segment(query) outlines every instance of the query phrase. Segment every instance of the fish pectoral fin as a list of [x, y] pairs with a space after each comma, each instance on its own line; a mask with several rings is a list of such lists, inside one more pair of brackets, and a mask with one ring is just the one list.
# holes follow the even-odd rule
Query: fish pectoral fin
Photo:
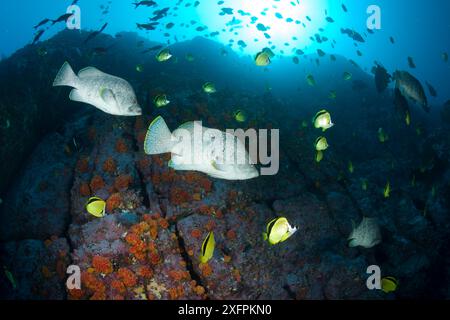
[[69, 99], [73, 101], [80, 102], [85, 102], [85, 100], [80, 93], [80, 91], [76, 89], [72, 89], [69, 96]]
[[222, 164], [218, 164], [216, 161], [212, 160], [211, 163], [211, 165], [215, 170], [224, 172], [225, 170], [226, 172], [224, 165]]
[[103, 101], [109, 106], [117, 106], [117, 102], [116, 97], [112, 90], [111, 89], [103, 88], [100, 91], [100, 95]]

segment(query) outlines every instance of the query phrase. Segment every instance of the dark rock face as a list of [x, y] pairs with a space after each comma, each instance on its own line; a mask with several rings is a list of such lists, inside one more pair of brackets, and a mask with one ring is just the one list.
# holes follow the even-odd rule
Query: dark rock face
[[5, 201], [3, 213], [0, 217], [0, 240], [23, 239], [29, 238], [42, 239], [63, 235], [69, 221], [70, 199], [68, 193], [72, 183], [75, 158], [67, 153], [72, 152], [65, 149], [71, 138], [55, 133], [46, 136], [33, 153], [22, 172], [12, 184]]
[[65, 286], [66, 270], [70, 260], [69, 255], [70, 250], [67, 241], [62, 238], [56, 238], [53, 240], [44, 241], [34, 240], [28, 240], [7, 242], [0, 244], [0, 251], [3, 267], [8, 266], [8, 271], [12, 273], [14, 284], [6, 277], [6, 273], [2, 272], [0, 286], [0, 295], [1, 299], [16, 299], [35, 300], [48, 299], [52, 300], [66, 298]]
[[[343, 91], [341, 100], [330, 106], [336, 126], [324, 133], [311, 128], [299, 128], [300, 119], [310, 119], [317, 110], [291, 109], [270, 94], [242, 93], [234, 88], [226, 88], [207, 98], [198, 91], [208, 74], [208, 62], [221, 47], [200, 39], [174, 46], [174, 53], [182, 56], [200, 46], [205, 46], [206, 58], [192, 74], [184, 63], [163, 67], [155, 62], [143, 67], [153, 74], [135, 75], [134, 66], [142, 57], [128, 48], [136, 41], [126, 37], [117, 45], [117, 51], [101, 59], [74, 53], [80, 37], [63, 33], [47, 44], [60, 58], [48, 62], [48, 72], [53, 76], [64, 59], [71, 59], [81, 67], [92, 65], [131, 80], [145, 109], [143, 117], [127, 118], [107, 115], [89, 106], [66, 103], [78, 111], [70, 120], [61, 122], [62, 128], [37, 140], [33, 151], [19, 140], [15, 141], [31, 156], [14, 178], [4, 198], [0, 220], [0, 255], [2, 262], [14, 277], [17, 288], [2, 274], [2, 297], [9, 299], [345, 299], [436, 298], [448, 297], [448, 259], [442, 258], [448, 247], [449, 172], [450, 142], [446, 131], [437, 129], [416, 137], [414, 130], [398, 123], [395, 115], [391, 115], [392, 102], [389, 96], [380, 96], [369, 88], [359, 108], [355, 109], [351, 91]], [[202, 119], [205, 126], [223, 129], [237, 127], [231, 115], [236, 102], [240, 102], [255, 113], [245, 126], [260, 128], [280, 128], [280, 170], [278, 174], [245, 181], [218, 180], [197, 172], [174, 171], [168, 167], [169, 155], [147, 156], [142, 149], [148, 124], [157, 115], [162, 114], [172, 130], [185, 121]], [[376, 218], [382, 230], [382, 243], [369, 249], [347, 247], [347, 239], [354, 223], [359, 223], [363, 217]], [[279, 216], [285, 217], [299, 230], [285, 242], [272, 246], [262, 240], [268, 221]], [[396, 276], [401, 284], [397, 293], [386, 295], [381, 290], [369, 291], [366, 286], [366, 268], [371, 265], [379, 265], [383, 276]], [[70, 263], [81, 267], [82, 290], [65, 290], [66, 268]], [[106, 200], [107, 216], [99, 219], [86, 213], [85, 204], [92, 195]], [[199, 258], [202, 242], [210, 230], [214, 232], [216, 243], [213, 259], [202, 265]], [[327, 134], [331, 146], [320, 163], [315, 162], [313, 143], [318, 134]], [[163, 90], [170, 92], [171, 104], [164, 109], [149, 111], [151, 96]], [[377, 139], [378, 127], [389, 128], [391, 140], [382, 145]], [[238, 78], [229, 67], [218, 71], [223, 79]], [[351, 67], [345, 61], [333, 67], [337, 75]], [[388, 199], [383, 196], [383, 188], [389, 180], [393, 189]], [[98, 37], [96, 47], [111, 41], [110, 37]], [[354, 75], [371, 82], [361, 70], [353, 70]], [[54, 95], [59, 95], [67, 102], [67, 94], [52, 88]], [[310, 105], [314, 102], [299, 99], [299, 104]], [[351, 173], [347, 166], [351, 159], [354, 169]], [[244, 74], [237, 82], [244, 81], [250, 75]], [[19, 56], [10, 61], [22, 61]]]

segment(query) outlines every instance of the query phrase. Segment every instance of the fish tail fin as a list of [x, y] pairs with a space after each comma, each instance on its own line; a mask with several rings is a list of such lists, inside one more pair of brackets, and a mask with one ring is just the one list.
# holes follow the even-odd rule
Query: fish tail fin
[[75, 88], [78, 81], [78, 77], [74, 72], [68, 62], [65, 62], [57, 74], [53, 83], [53, 86], [68, 86], [73, 87]]
[[164, 120], [161, 116], [159, 116], [153, 120], [149, 126], [145, 139], [144, 144], [144, 150], [146, 154], [157, 154], [166, 153], [170, 152], [173, 147], [175, 143], [169, 128]]

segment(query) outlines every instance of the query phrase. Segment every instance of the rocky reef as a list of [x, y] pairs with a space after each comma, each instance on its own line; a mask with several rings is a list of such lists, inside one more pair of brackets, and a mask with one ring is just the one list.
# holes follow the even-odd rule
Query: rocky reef
[[[305, 95], [306, 85], [296, 96], [280, 100], [268, 90], [243, 91], [242, 87], [262, 87], [237, 55], [220, 56], [221, 45], [208, 40], [197, 39], [171, 46], [175, 57], [180, 57], [177, 63], [161, 65], [135, 47], [140, 39], [130, 33], [114, 38], [102, 34], [88, 47], [79, 47], [86, 35], [65, 31], [39, 46], [28, 46], [0, 64], [0, 112], [3, 119], [10, 119], [10, 126], [1, 128], [1, 172], [0, 263], [15, 277], [15, 288], [3, 272], [0, 276], [1, 298], [13, 299], [373, 299], [449, 297], [449, 261], [446, 254], [449, 242], [450, 144], [447, 127], [437, 119], [418, 120], [427, 117], [419, 108], [412, 115], [413, 123], [410, 127], [397, 119], [392, 103], [392, 92], [376, 93], [372, 76], [340, 57], [327, 72], [338, 77], [347, 69], [368, 87], [361, 91], [343, 87], [335, 101], [323, 100], [320, 87]], [[222, 129], [239, 127], [231, 115], [237, 103], [246, 107], [251, 116], [243, 127], [280, 128], [280, 170], [278, 174], [245, 181], [218, 180], [196, 172], [174, 171], [167, 166], [171, 155], [149, 156], [143, 153], [143, 143], [148, 125], [156, 115], [163, 114], [172, 129], [187, 120], [202, 120], [207, 126]], [[112, 117], [88, 106], [68, 101], [68, 90], [50, 87], [54, 76], [66, 59], [79, 68], [91, 65], [129, 80], [135, 87], [145, 115], [135, 118]], [[347, 238], [352, 230], [352, 222], [359, 223], [363, 217], [377, 218], [382, 232], [382, 242], [370, 249], [348, 247]], [[313, 142], [318, 134], [309, 121], [326, 103], [336, 125], [327, 135], [330, 147], [321, 163], [316, 163]], [[261, 239], [267, 222], [282, 215], [300, 230], [287, 241], [273, 247]], [[384, 275], [395, 276], [401, 284], [394, 294], [366, 288], [367, 266], [379, 265]], [[199, 259], [201, 243], [209, 231], [214, 231], [217, 243], [213, 259], [202, 265]], [[106, 216], [99, 219], [85, 212], [85, 203], [94, 195], [106, 200]], [[82, 290], [66, 290], [65, 283], [69, 264], [81, 267]], [[170, 95], [171, 105], [154, 110], [151, 97], [162, 92]], [[208, 97], [200, 91], [202, 82], [216, 81], [219, 91]], [[108, 46], [113, 40], [116, 45], [105, 56], [92, 54], [93, 47]], [[382, 126], [391, 138], [383, 144], [378, 141], [377, 132]], [[182, 61], [187, 52], [198, 52], [195, 62]], [[393, 188], [389, 197], [382, 196], [387, 180]], [[136, 72], [135, 65], [141, 63], [145, 72]], [[308, 126], [300, 125], [306, 118]]]

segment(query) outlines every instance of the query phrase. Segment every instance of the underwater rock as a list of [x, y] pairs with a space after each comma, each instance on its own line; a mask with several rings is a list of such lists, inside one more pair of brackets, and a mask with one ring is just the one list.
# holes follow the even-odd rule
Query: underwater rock
[[60, 300], [65, 299], [66, 295], [65, 283], [67, 267], [70, 261], [69, 256], [70, 249], [67, 240], [63, 238], [55, 238], [43, 241], [37, 240], [26, 240], [0, 243], [0, 252], [3, 268], [11, 274], [12, 281], [5, 276], [6, 272], [1, 272], [0, 291], [0, 299], [37, 300], [47, 299], [54, 300]]
[[68, 191], [71, 186], [75, 161], [75, 151], [71, 149], [71, 136], [67, 137], [57, 133], [53, 133], [46, 136], [38, 145], [20, 174], [16, 178], [5, 198], [0, 219], [0, 239], [4, 241], [27, 238], [44, 239], [54, 236], [62, 236], [69, 222], [70, 199]]

